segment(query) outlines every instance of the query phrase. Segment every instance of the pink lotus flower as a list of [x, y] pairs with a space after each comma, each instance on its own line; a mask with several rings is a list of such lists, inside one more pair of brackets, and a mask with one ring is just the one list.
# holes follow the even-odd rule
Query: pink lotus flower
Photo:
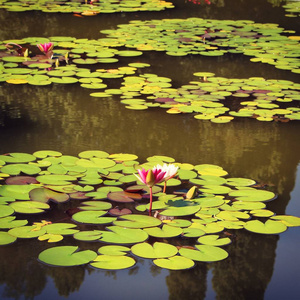
[[52, 50], [54, 46], [55, 45], [51, 42], [47, 43], [39, 44], [37, 46], [40, 50], [42, 52], [46, 54]]
[[145, 184], [150, 188], [151, 186], [151, 188], [156, 184], [161, 182], [164, 180], [164, 176], [166, 173], [166, 172], [158, 168], [154, 167], [153, 170], [150, 169], [146, 171], [145, 169], [140, 170], [140, 169], [138, 170], [139, 176], [135, 174], [134, 174], [139, 180]]
[[152, 197], [153, 199], [152, 187], [156, 184], [162, 182], [166, 173], [166, 172], [158, 168], [154, 167], [152, 170], [150, 169], [146, 171], [145, 169], [139, 170], [141, 169], [138, 170], [139, 176], [135, 174], [134, 174], [138, 179], [139, 180], [148, 186], [150, 190], [150, 199], [149, 216], [151, 216], [152, 206]]

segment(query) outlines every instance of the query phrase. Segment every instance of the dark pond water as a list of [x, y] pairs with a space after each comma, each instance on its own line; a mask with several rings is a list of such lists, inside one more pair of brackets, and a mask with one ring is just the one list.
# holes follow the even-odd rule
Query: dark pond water
[[[81, 151], [96, 149], [114, 153], [132, 153], [138, 155], [140, 163], [153, 154], [173, 156], [178, 162], [216, 164], [223, 167], [233, 177], [251, 178], [267, 185], [280, 196], [268, 205], [269, 208], [278, 214], [288, 214], [300, 216], [300, 141], [299, 136], [300, 122], [278, 123], [259, 122], [253, 119], [239, 119], [227, 124], [214, 124], [208, 121], [196, 120], [190, 115], [168, 115], [161, 109], [142, 111], [128, 110], [117, 98], [105, 99], [96, 99], [89, 96], [91, 92], [76, 85], [69, 86], [53, 85], [45, 87], [18, 86], [0, 84], [0, 153], [17, 152], [32, 152], [47, 149], [56, 150], [68, 155], [78, 155]], [[300, 298], [299, 280], [300, 276], [300, 228], [289, 228], [284, 234], [263, 236], [246, 232], [237, 232], [235, 242], [228, 246], [229, 258], [221, 262], [209, 264], [199, 263], [195, 268], [185, 271], [168, 271], [155, 267], [150, 261], [140, 259], [134, 268], [122, 271], [100, 271], [87, 267], [53, 268], [40, 264], [36, 258], [43, 248], [39, 241], [19, 241], [13, 245], [0, 247], [0, 299], [163, 299], [284, 299], [291, 300]], [[286, 1], [238, 0], [212, 1], [211, 5], [194, 5], [187, 1], [173, 1], [176, 8], [168, 11], [148, 13], [120, 13], [81, 18], [66, 14], [46, 14], [38, 12], [14, 13], [0, 10], [0, 40], [20, 38], [30, 36], [72, 36], [80, 38], [101, 38], [99, 30], [115, 28], [120, 24], [136, 19], [146, 20], [151, 19], [197, 17], [213, 19], [251, 20], [263, 23], [276, 23], [285, 28], [299, 31], [299, 18], [287, 18], [281, 5]], [[192, 73], [199, 71], [213, 72], [218, 76], [241, 78], [259, 76], [268, 79], [287, 79], [299, 83], [299, 76], [288, 71], [279, 70], [269, 65], [250, 63], [247, 57], [213, 59], [201, 57], [167, 57], [162, 53], [149, 53], [143, 55], [143, 61], [151, 63], [149, 72], [172, 78], [173, 86], [179, 86], [193, 79]], [[85, 243], [82, 248], [97, 249], [99, 245]]]

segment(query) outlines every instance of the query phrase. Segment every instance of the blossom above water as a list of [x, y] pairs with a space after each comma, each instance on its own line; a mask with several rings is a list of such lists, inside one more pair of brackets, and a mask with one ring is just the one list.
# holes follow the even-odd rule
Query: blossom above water
[[39, 44], [37, 46], [40, 50], [42, 52], [46, 54], [52, 50], [54, 46], [55, 45], [51, 42], [47, 43]]
[[144, 168], [138, 170], [139, 176], [135, 174], [134, 174], [138, 179], [149, 187], [153, 187], [156, 184], [161, 182], [165, 179], [164, 175], [165, 177], [166, 172], [161, 169], [155, 167], [155, 168], [147, 170], [147, 172]]
[[176, 166], [173, 164], [168, 164], [170, 165], [165, 164], [162, 166], [158, 164], [155, 168], [160, 169], [165, 172], [164, 179], [167, 180], [172, 178], [176, 175], [178, 170], [178, 166]]

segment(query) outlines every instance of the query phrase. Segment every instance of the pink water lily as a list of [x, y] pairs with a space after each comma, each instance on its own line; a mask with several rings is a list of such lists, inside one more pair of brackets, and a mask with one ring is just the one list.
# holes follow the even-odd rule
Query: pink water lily
[[146, 171], [143, 167], [142, 171], [140, 168], [138, 171], [139, 176], [135, 174], [134, 174], [138, 179], [139, 180], [148, 186], [150, 191], [150, 199], [149, 216], [151, 216], [152, 206], [152, 202], [153, 196], [152, 187], [156, 184], [162, 182], [166, 173], [166, 172], [156, 167], [155, 166], [152, 170], [150, 169]]
[[51, 42], [47, 43], [39, 44], [37, 46], [40, 50], [42, 52], [46, 54], [52, 50], [54, 46], [55, 45]]
[[146, 184], [149, 188], [154, 186], [154, 185], [163, 181], [164, 180], [164, 176], [166, 172], [162, 170], [155, 167], [153, 170], [150, 169], [146, 171], [143, 167], [142, 171], [141, 169], [138, 170], [139, 176], [135, 174], [134, 174], [142, 183]]

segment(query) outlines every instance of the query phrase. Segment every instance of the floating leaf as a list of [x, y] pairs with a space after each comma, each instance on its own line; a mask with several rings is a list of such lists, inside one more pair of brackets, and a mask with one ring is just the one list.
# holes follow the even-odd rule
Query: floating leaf
[[162, 226], [162, 228], [157, 227], [145, 228], [144, 229], [148, 234], [148, 235], [159, 238], [168, 238], [175, 237], [181, 235], [183, 231], [182, 229], [177, 227], [171, 226], [165, 224], [165, 225]]
[[33, 225], [31, 226], [27, 225], [27, 226], [18, 227], [10, 229], [8, 232], [11, 235], [18, 238], [35, 238], [45, 234], [46, 232], [46, 231], [43, 227], [39, 228], [38, 227]]
[[38, 181], [41, 183], [51, 185], [66, 185], [71, 183], [72, 181], [76, 181], [77, 179], [76, 177], [68, 175], [40, 175], [42, 176], [37, 176], [36, 179]]
[[258, 201], [262, 202], [269, 201], [275, 198], [275, 194], [272, 192], [264, 190], [248, 189], [243, 189], [241, 190], [233, 191], [229, 193], [229, 196], [234, 197], [235, 197], [236, 200], [243, 201], [248, 201], [252, 202], [254, 201]]
[[287, 226], [290, 227], [300, 226], [300, 218], [295, 216], [283, 215], [276, 215], [271, 217], [272, 220], [276, 220], [280, 221]]
[[89, 250], [79, 251], [77, 246], [59, 246], [57, 247], [49, 248], [43, 251], [39, 255], [39, 260], [47, 264], [57, 266], [74, 266], [83, 265], [88, 263], [96, 258], [97, 254], [93, 251]]
[[[0, 228], [3, 229], [9, 229], [17, 227], [19, 227], [27, 225], [28, 221], [26, 220], [15, 220], [16, 217], [14, 216], [10, 216], [6, 217], [1, 217], [0, 222]], [[2, 212], [2, 207], [0, 207], [0, 211]]]
[[134, 200], [141, 200], [142, 198], [143, 197], [139, 194], [122, 191], [117, 191], [119, 192], [112, 192], [107, 195], [107, 198], [111, 200], [112, 201], [123, 203], [127, 203], [134, 202]]
[[107, 270], [119, 270], [128, 268], [132, 267], [136, 263], [134, 259], [130, 257], [122, 255], [121, 256], [111, 255], [98, 255], [94, 262], [91, 262], [90, 265], [96, 268]]
[[13, 236], [6, 232], [0, 232], [0, 245], [7, 245], [12, 243], [16, 241], [16, 237]]
[[50, 234], [48, 233], [44, 235], [38, 237], [38, 240], [43, 241], [48, 240], [49, 243], [53, 243], [58, 242], [62, 240], [63, 240], [63, 236], [59, 234]]
[[115, 225], [128, 228], [142, 228], [155, 227], [160, 225], [161, 223], [162, 222], [158, 219], [150, 216], [133, 214], [131, 215], [121, 216], [118, 221], [114, 221], [114, 225]]
[[207, 235], [200, 237], [197, 241], [202, 244], [206, 245], [217, 246], [222, 246], [227, 245], [231, 243], [231, 241], [228, 237], [224, 238], [221, 238], [217, 235]]
[[148, 234], [144, 231], [142, 229], [138, 229], [124, 228], [117, 226], [110, 226], [106, 228], [110, 231], [102, 231], [102, 234], [100, 238], [100, 241], [116, 244], [133, 244], [141, 242], [143, 242], [148, 239]]
[[107, 224], [111, 223], [117, 219], [114, 217], [102, 217], [108, 212], [104, 211], [98, 210], [96, 211], [83, 211], [76, 213], [72, 216], [73, 220], [74, 220], [81, 223], [88, 224]]
[[279, 221], [269, 220], [268, 220], [264, 223], [260, 221], [256, 220], [250, 220], [252, 221], [248, 221], [245, 225], [244, 228], [248, 230], [256, 233], [267, 234], [278, 234], [283, 232], [287, 229], [286, 225]]
[[50, 208], [50, 207], [48, 204], [40, 202], [34, 201], [17, 201], [10, 204], [10, 207], [14, 209], [15, 212], [26, 214], [36, 214], [41, 213]]
[[37, 160], [36, 159], [36, 157], [30, 154], [24, 153], [10, 153], [6, 155], [0, 155], [0, 159], [4, 161], [4, 162], [11, 163], [26, 163]]
[[74, 234], [80, 230], [74, 229], [76, 226], [75, 224], [65, 223], [52, 223], [54, 224], [49, 224], [44, 227], [46, 230], [48, 234], [65, 235], [70, 235]]
[[98, 240], [101, 236], [102, 232], [99, 230], [95, 230], [91, 231], [81, 231], [74, 234], [74, 239], [82, 241], [93, 241]]
[[0, 205], [0, 218], [9, 216], [14, 213], [14, 211], [13, 207], [5, 205]]
[[29, 192], [37, 187], [36, 185], [2, 185], [4, 186], [0, 186], [0, 195], [4, 196], [5, 197], [11, 197], [20, 200], [28, 200], [30, 199], [29, 194]]
[[86, 201], [81, 204], [83, 205], [79, 207], [80, 209], [85, 210], [91, 211], [92, 210], [96, 210], [98, 211], [103, 210], [107, 210], [111, 208], [112, 207], [111, 203], [106, 202], [102, 201]]
[[195, 261], [210, 262], [219, 261], [224, 259], [228, 257], [228, 253], [225, 250], [215, 246], [207, 245], [196, 245], [197, 250], [194, 250], [185, 248], [181, 248], [179, 251], [180, 255], [193, 260]]
[[172, 245], [159, 242], [154, 242], [153, 246], [148, 243], [140, 243], [135, 245], [131, 247], [131, 252], [135, 255], [139, 256], [143, 258], [148, 258], [152, 259], [159, 258], [167, 258], [176, 255], [178, 251], [176, 247]]
[[65, 193], [60, 193], [53, 191], [49, 189], [43, 188], [34, 188], [36, 189], [32, 189], [29, 193], [30, 199], [33, 201], [43, 202], [46, 203], [50, 201], [48, 200], [51, 200], [57, 203], [61, 203], [65, 202], [69, 200], [69, 195]]
[[195, 265], [194, 261], [188, 258], [179, 256], [176, 256], [165, 259], [156, 259], [152, 262], [156, 265], [162, 268], [163, 268], [171, 270], [180, 270], [189, 269], [191, 268]]
[[127, 254], [125, 253], [130, 251], [130, 248], [124, 246], [114, 245], [107, 245], [109, 246], [104, 246], [98, 249], [98, 253], [101, 254], [114, 256], [114, 255], [118, 256], [125, 255]]

